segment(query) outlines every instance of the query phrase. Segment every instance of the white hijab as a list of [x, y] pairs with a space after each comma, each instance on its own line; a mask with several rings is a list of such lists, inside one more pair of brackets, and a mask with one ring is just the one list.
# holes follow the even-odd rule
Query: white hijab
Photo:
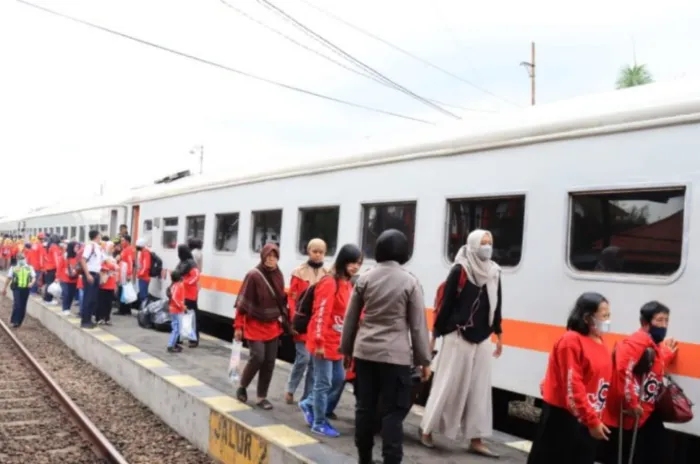
[[454, 263], [462, 266], [467, 274], [468, 280], [480, 288], [485, 285], [486, 287], [490, 305], [489, 324], [492, 326], [496, 307], [498, 303], [498, 288], [501, 268], [492, 260], [482, 260], [477, 256], [477, 252], [481, 245], [481, 241], [485, 234], [490, 234], [487, 230], [477, 229], [469, 234], [466, 245], [462, 246], [457, 252]]

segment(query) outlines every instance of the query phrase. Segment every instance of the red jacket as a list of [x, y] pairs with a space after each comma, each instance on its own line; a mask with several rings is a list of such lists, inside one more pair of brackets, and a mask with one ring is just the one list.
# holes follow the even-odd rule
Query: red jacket
[[[675, 354], [664, 345], [657, 345], [646, 331], [641, 329], [616, 345], [612, 380], [607, 404], [602, 418], [605, 424], [614, 427], [619, 427], [619, 416], [621, 408], [632, 409], [640, 405], [643, 409], [643, 414], [640, 418], [639, 423], [640, 428], [652, 413], [663, 383], [663, 376], [667, 366], [673, 359]], [[650, 347], [656, 351], [656, 358], [650, 372], [642, 378], [635, 376], [632, 371], [645, 350]], [[624, 422], [624, 429], [631, 429], [635, 426], [633, 416], [625, 415]]]
[[126, 263], [126, 271], [127, 275], [126, 278], [130, 279], [133, 274], [134, 265], [135, 259], [135, 247], [131, 245], [127, 245], [129, 246], [124, 247], [121, 253], [121, 262]]
[[79, 266], [77, 257], [67, 258], [61, 257], [61, 260], [57, 268], [57, 277], [59, 281], [67, 283], [77, 284], [78, 280], [77, 276], [74, 278], [70, 278], [68, 271], [69, 266], [75, 269]]
[[137, 278], [146, 282], [150, 282], [150, 278], [151, 256], [151, 251], [146, 248], [141, 248], [143, 249], [139, 252], [138, 261], [138, 265]]
[[184, 313], [185, 309], [185, 288], [184, 283], [181, 281], [172, 284], [170, 288], [171, 294], [169, 305], [169, 312], [173, 314], [180, 314]]
[[102, 265], [101, 270], [102, 272], [107, 274], [107, 278], [104, 282], [100, 281], [100, 288], [104, 290], [115, 290], [117, 286], [117, 275], [119, 271], [119, 265], [115, 262], [105, 260]]
[[[299, 296], [303, 292], [310, 286], [308, 281], [302, 279], [293, 275], [291, 278], [290, 289], [287, 296], [289, 312], [289, 320], [292, 321], [296, 310], [296, 303]], [[295, 342], [306, 342], [307, 338], [306, 334], [300, 334], [293, 337]]]
[[56, 270], [62, 259], [63, 252], [60, 246], [53, 244], [48, 249], [47, 257], [45, 263], [45, 270], [47, 271]]
[[198, 284], [200, 276], [200, 272], [197, 267], [193, 267], [187, 274], [183, 276], [182, 281], [184, 285], [184, 297], [186, 300], [197, 301], [198, 295]]
[[352, 284], [346, 280], [342, 280], [331, 277], [323, 277], [316, 285], [314, 296], [313, 311], [309, 322], [306, 345], [307, 349], [313, 357], [317, 349], [322, 348], [324, 352], [324, 359], [335, 361], [344, 357], [338, 352], [346, 310], [352, 290]]
[[573, 415], [585, 426], [591, 428], [600, 424], [602, 412], [604, 408], [612, 375], [612, 362], [610, 350], [602, 343], [598, 343], [590, 337], [568, 330], [555, 344], [550, 356], [542, 388], [543, 400], [550, 405], [568, 410]]

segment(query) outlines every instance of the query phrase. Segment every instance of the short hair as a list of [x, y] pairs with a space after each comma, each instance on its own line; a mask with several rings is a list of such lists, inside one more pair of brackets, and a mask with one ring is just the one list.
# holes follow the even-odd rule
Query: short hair
[[96, 238], [100, 236], [99, 231], [97, 230], [90, 230], [88, 235], [90, 240], [94, 240]]
[[410, 248], [408, 239], [404, 233], [396, 229], [388, 229], [380, 234], [375, 243], [375, 260], [379, 263], [390, 261], [395, 261], [402, 265], [408, 261], [410, 256]]
[[657, 301], [651, 301], [646, 303], [641, 307], [640, 312], [640, 322], [643, 324], [650, 324], [656, 315], [660, 313], [666, 314], [670, 314], [670, 310], [668, 307]]
[[601, 304], [609, 301], [602, 295], [595, 292], [584, 292], [576, 301], [574, 307], [571, 311], [567, 321], [567, 330], [575, 331], [583, 335], [588, 335], [590, 332], [590, 319], [598, 310]]
[[174, 270], [170, 273], [171, 281], [174, 282], [178, 282], [180, 281], [182, 277], [180, 272], [178, 270]]

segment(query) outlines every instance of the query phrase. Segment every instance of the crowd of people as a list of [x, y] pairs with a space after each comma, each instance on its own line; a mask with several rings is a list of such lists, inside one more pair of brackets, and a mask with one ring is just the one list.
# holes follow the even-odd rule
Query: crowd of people
[[[430, 335], [426, 321], [423, 290], [418, 279], [402, 267], [409, 259], [409, 241], [400, 230], [384, 230], [375, 243], [375, 266], [358, 276], [364, 253], [353, 243], [341, 247], [330, 270], [323, 267], [327, 247], [322, 239], [312, 239], [307, 246], [308, 260], [292, 271], [289, 291], [285, 291], [285, 278], [279, 267], [280, 249], [273, 243], [262, 247], [259, 264], [247, 273], [235, 303], [234, 339], [248, 342], [250, 357], [242, 371], [235, 397], [248, 403], [248, 388], [257, 375], [256, 406], [266, 411], [274, 407], [267, 397], [281, 338], [285, 333], [293, 338], [297, 355], [287, 382], [285, 402], [297, 405], [312, 433], [328, 437], [341, 435], [331, 423], [346, 382], [352, 383], [356, 399], [355, 438], [360, 464], [371, 464], [375, 434], [381, 434], [384, 463], [401, 463], [403, 455], [403, 422], [413, 403], [415, 387], [432, 378], [432, 386], [420, 427], [420, 442], [432, 449], [434, 432], [469, 443], [469, 452], [498, 458], [483, 440], [492, 435], [492, 359], [502, 355], [502, 288], [500, 267], [492, 260], [493, 236], [485, 229], [470, 232], [436, 298], [434, 327]], [[542, 386], [543, 407], [528, 464], [560, 463], [613, 464], [632, 455], [635, 463], [662, 464], [667, 438], [662, 418], [655, 407], [663, 386], [663, 378], [679, 347], [674, 339], [665, 339], [671, 310], [656, 300], [641, 306], [640, 329], [617, 344], [613, 353], [604, 342], [610, 327], [611, 306], [602, 294], [586, 292], [576, 300], [564, 333], [552, 349]], [[138, 280], [139, 302], [162, 293], [161, 275], [152, 273], [154, 255], [142, 239], [133, 247], [125, 226], [115, 241], [91, 231], [86, 245], [40, 235], [27, 241], [7, 238], [2, 247], [2, 266], [9, 270], [7, 284], [14, 286], [16, 310], [10, 323], [21, 326], [29, 293], [58, 279], [62, 283], [62, 309], [69, 312], [75, 298], [80, 302], [81, 326], [87, 328], [110, 323], [112, 301], [126, 281]], [[201, 261], [201, 240], [178, 245], [179, 264], [171, 273], [171, 285], [166, 291], [174, 324], [167, 351], [180, 352], [179, 324], [186, 309], [199, 313], [197, 302]], [[443, 345], [435, 357], [434, 342], [441, 337]], [[122, 305], [116, 315], [132, 311], [128, 305]], [[49, 292], [43, 291], [46, 302], [55, 305]], [[303, 379], [300, 400], [294, 398]], [[190, 347], [198, 346], [198, 332]]]

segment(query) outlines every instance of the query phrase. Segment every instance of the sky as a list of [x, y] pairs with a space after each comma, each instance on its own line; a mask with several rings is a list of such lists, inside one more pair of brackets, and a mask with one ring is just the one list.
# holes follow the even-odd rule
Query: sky
[[[102, 183], [107, 193], [152, 182], [156, 179], [184, 169], [200, 171], [196, 146], [204, 146], [204, 172], [239, 174], [334, 157], [343, 147], [432, 129], [432, 125], [342, 105], [258, 81], [72, 22], [11, 0], [0, 0], [0, 138], [3, 166], [20, 168], [3, 175], [4, 191], [23, 191], [22, 195], [0, 204], [0, 216], [100, 191]], [[542, 0], [490, 2], [463, 0], [269, 0], [305, 26], [415, 94], [449, 104], [443, 107], [461, 118], [466, 132], [471, 121], [530, 105], [530, 81], [521, 61], [530, 61], [530, 42], [536, 42], [537, 105], [613, 89], [619, 68], [635, 60], [648, 66], [657, 82], [700, 77], [700, 2], [667, 0], [660, 9], [627, 0], [593, 0], [580, 4]], [[454, 119], [416, 99], [340, 67], [272, 32], [269, 27], [350, 67], [354, 66], [255, 0], [189, 0], [30, 0], [34, 3], [166, 47], [292, 86], [440, 125], [455, 124]], [[402, 48], [453, 74], [456, 78], [401, 53], [308, 6], [315, 5]], [[230, 5], [264, 24], [253, 22]]]

